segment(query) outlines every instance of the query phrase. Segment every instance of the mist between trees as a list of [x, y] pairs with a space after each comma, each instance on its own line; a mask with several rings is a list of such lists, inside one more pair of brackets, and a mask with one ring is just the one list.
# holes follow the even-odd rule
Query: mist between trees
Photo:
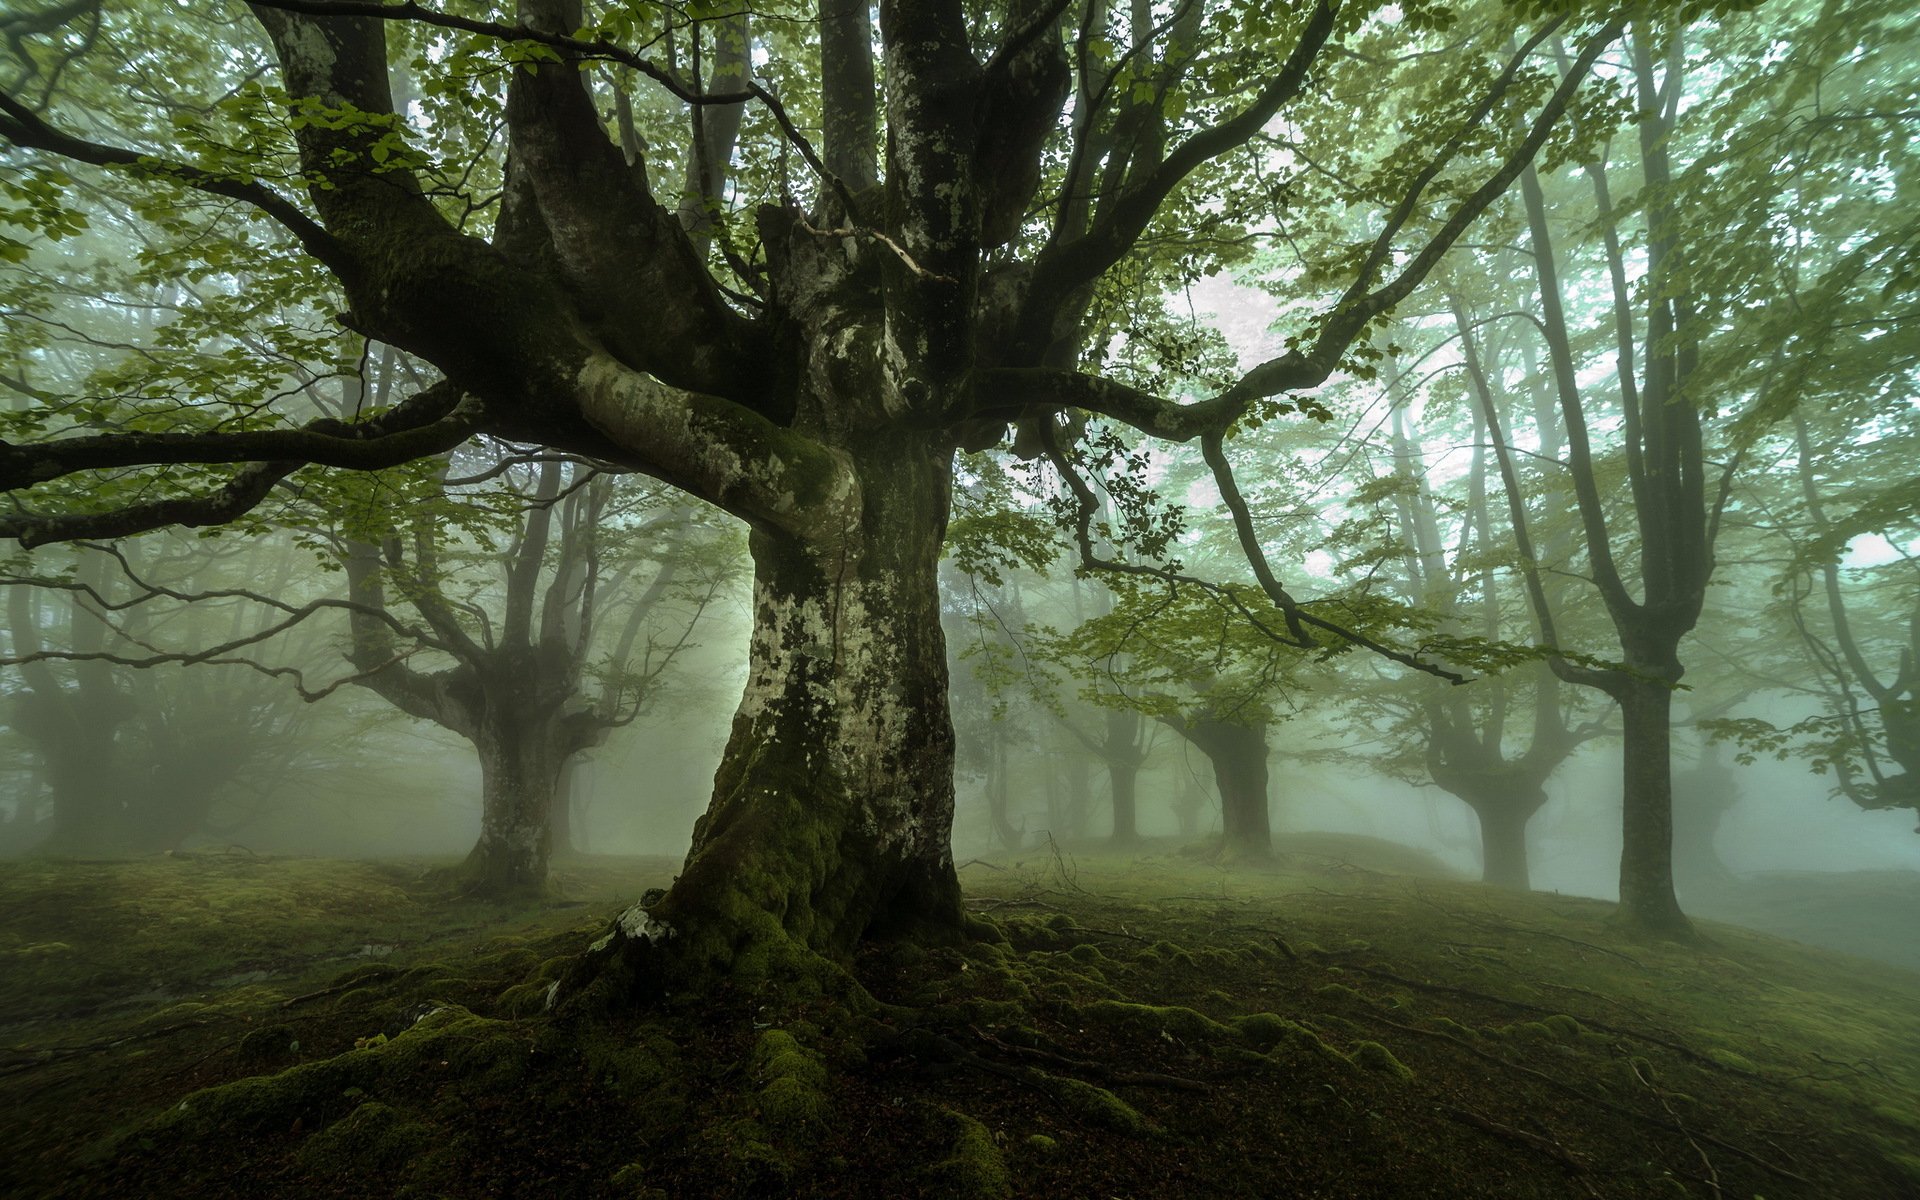
[[690, 850], [676, 886], [620, 924], [566, 986], [846, 952], [869, 935], [963, 926], [954, 855], [1099, 838], [1257, 864], [1313, 828], [1359, 831], [1426, 850], [1494, 884], [1614, 897], [1630, 926], [1685, 938], [1686, 908], [1753, 868], [1913, 865], [1916, 810], [1915, 259], [1914, 22], [1902, 4], [1639, 7], [1536, 5], [881, 4], [715, 11], [528, 1], [508, 11], [271, 0], [246, 10], [76, 3], [10, 11], [0, 107], [0, 383], [6, 513], [5, 850], [86, 858], [225, 844], [358, 855], [467, 851], [450, 882], [488, 896], [540, 889], [554, 854]]

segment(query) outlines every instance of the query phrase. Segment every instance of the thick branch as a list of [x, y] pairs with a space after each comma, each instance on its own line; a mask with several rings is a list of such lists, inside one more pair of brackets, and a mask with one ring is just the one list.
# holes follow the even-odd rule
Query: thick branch
[[[79, 471], [169, 464], [286, 461], [359, 470], [381, 469], [453, 448], [479, 428], [484, 408], [477, 398], [461, 395], [451, 384], [443, 383], [384, 415], [359, 423], [321, 417], [298, 429], [225, 432], [108, 434], [17, 445], [0, 441], [0, 489], [13, 490], [51, 481]], [[440, 414], [422, 422], [418, 418], [437, 409]]]

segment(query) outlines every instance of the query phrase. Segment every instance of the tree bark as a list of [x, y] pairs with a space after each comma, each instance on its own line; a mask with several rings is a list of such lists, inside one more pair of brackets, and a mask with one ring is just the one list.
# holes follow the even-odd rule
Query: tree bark
[[1530, 797], [1520, 794], [1510, 795], [1492, 794], [1477, 801], [1469, 801], [1480, 823], [1483, 858], [1482, 881], [1489, 885], [1520, 891], [1531, 890], [1526, 831], [1531, 816], [1537, 811], [1544, 796]]
[[1690, 934], [1691, 926], [1677, 902], [1672, 871], [1671, 688], [1662, 680], [1636, 680], [1622, 685], [1617, 692], [1623, 723], [1623, 847], [1620, 872], [1620, 918], [1630, 925], [1661, 934]]
[[588, 994], [614, 1002], [713, 972], [742, 985], [822, 986], [823, 959], [843, 959], [860, 938], [910, 932], [937, 940], [955, 937], [964, 919], [948, 838], [953, 812], [954, 737], [947, 707], [947, 665], [936, 576], [951, 487], [950, 450], [932, 440], [893, 436], [846, 445], [861, 491], [860, 526], [807, 540], [761, 526], [751, 532], [755, 620], [746, 685], [705, 816], [699, 820], [682, 874], [662, 899], [630, 909], [581, 962], [572, 978]]
[[537, 893], [544, 890], [552, 847], [551, 823], [562, 760], [573, 751], [558, 738], [552, 721], [497, 703], [489, 706], [472, 735], [482, 772], [482, 824], [480, 837], [457, 873], [463, 889], [475, 895], [500, 898]]
[[1222, 806], [1223, 861], [1268, 859], [1273, 851], [1269, 808], [1266, 724], [1245, 724], [1205, 714], [1191, 721], [1184, 732], [1208, 757], [1213, 766]]

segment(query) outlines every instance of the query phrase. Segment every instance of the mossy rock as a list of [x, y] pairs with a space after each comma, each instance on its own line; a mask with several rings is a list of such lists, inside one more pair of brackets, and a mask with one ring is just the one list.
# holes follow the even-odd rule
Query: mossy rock
[[296, 1156], [304, 1169], [319, 1176], [362, 1175], [388, 1176], [415, 1158], [434, 1139], [431, 1130], [385, 1103], [370, 1099], [358, 1105], [348, 1115], [326, 1127], [308, 1139]]
[[1470, 1043], [1477, 1041], [1482, 1037], [1479, 1031], [1444, 1015], [1432, 1015], [1424, 1019], [1428, 1028], [1449, 1034], [1462, 1041]]
[[962, 1200], [1000, 1200], [1012, 1194], [1012, 1180], [1003, 1156], [991, 1132], [980, 1121], [954, 1110], [940, 1110], [940, 1120], [947, 1126], [951, 1140], [948, 1156], [932, 1165], [925, 1173], [926, 1181], [935, 1194]]
[[1106, 1089], [1061, 1075], [1052, 1079], [1052, 1086], [1062, 1101], [1081, 1116], [1094, 1124], [1115, 1132], [1127, 1134], [1150, 1134], [1159, 1132], [1158, 1127], [1125, 1101]]
[[240, 1039], [235, 1048], [236, 1057], [242, 1063], [252, 1066], [290, 1065], [299, 1055], [301, 1044], [297, 1030], [289, 1026], [276, 1024], [251, 1030]]
[[1101, 1000], [1083, 1007], [1079, 1014], [1084, 1021], [1150, 1036], [1167, 1035], [1184, 1042], [1203, 1043], [1232, 1040], [1237, 1036], [1233, 1029], [1193, 1009], [1182, 1006], [1155, 1006], [1115, 1000]]
[[1355, 1044], [1350, 1055], [1352, 1061], [1361, 1067], [1400, 1079], [1403, 1083], [1414, 1079], [1414, 1072], [1397, 1058], [1387, 1047], [1376, 1041], [1360, 1041]]
[[1148, 951], [1164, 965], [1185, 969], [1194, 969], [1197, 965], [1197, 961], [1192, 953], [1180, 946], [1171, 942], [1163, 940], [1153, 944]]
[[1234, 1028], [1247, 1043], [1263, 1051], [1270, 1051], [1282, 1045], [1290, 1045], [1305, 1049], [1334, 1062], [1346, 1065], [1350, 1060], [1313, 1030], [1297, 1022], [1273, 1013], [1255, 1013], [1236, 1019]]

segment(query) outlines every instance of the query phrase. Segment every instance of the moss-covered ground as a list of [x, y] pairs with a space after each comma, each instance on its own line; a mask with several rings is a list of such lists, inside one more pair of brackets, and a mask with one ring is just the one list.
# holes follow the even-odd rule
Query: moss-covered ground
[[620, 907], [672, 875], [666, 861], [604, 860], [562, 868], [556, 900], [483, 907], [438, 895], [422, 865], [192, 855], [116, 865], [8, 865], [0, 874], [0, 1195], [203, 1197], [1193, 1196], [1920, 1197], [1920, 975], [1712, 924], [1700, 946], [1629, 940], [1607, 924], [1608, 905], [1548, 895], [1515, 896], [1420, 874], [1418, 858], [1386, 847], [1327, 843], [1264, 868], [1214, 869], [1175, 853], [1033, 855], [964, 866], [970, 907], [1004, 939], [937, 948], [873, 945], [851, 966], [876, 1005], [794, 1004], [722, 985], [618, 1021], [543, 1016], [547, 984]]

